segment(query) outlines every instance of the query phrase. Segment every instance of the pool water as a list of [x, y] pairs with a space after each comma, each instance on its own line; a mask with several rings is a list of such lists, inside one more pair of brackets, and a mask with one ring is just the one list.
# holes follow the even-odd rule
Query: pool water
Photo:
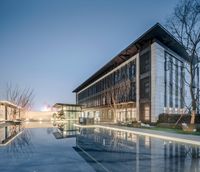
[[96, 171], [102, 171], [125, 172], [166, 172], [200, 172], [200, 151], [199, 147], [197, 147], [190, 145], [185, 145], [170, 141], [167, 141], [146, 136], [141, 136], [126, 132], [122, 132], [99, 128], [94, 128], [90, 129], [81, 129], [80, 133], [77, 137], [76, 145], [77, 151]]
[[27, 127], [22, 130], [11, 142], [4, 146], [0, 146], [0, 172], [75, 172], [73, 171], [82, 172], [102, 172], [106, 171], [113, 172], [172, 172], [196, 172], [200, 171], [199, 148], [191, 146], [149, 137], [140, 136], [125, 132], [119, 132], [100, 128], [80, 129], [74, 128], [69, 124], [55, 125], [49, 124], [49, 126], [45, 125], [43, 129], [41, 124], [38, 124], [38, 128]]
[[[56, 128], [32, 128], [30, 129], [25, 129], [21, 134], [10, 143], [6, 146], [0, 147], [0, 172], [61, 172], [65, 171], [80, 172], [92, 172], [94, 171], [90, 165], [72, 148], [75, 146], [76, 141], [75, 137], [68, 138], [64, 139], [56, 139], [52, 132], [58, 132]], [[40, 126], [40, 124], [37, 125]]]

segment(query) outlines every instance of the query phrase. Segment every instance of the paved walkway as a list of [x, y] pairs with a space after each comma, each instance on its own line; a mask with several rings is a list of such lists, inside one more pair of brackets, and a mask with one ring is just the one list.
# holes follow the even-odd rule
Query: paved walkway
[[90, 128], [97, 127], [102, 128], [109, 129], [117, 131], [129, 132], [140, 135], [153, 137], [167, 140], [172, 141], [174, 141], [186, 144], [190, 144], [200, 146], [200, 136], [193, 135], [187, 134], [180, 134], [163, 131], [159, 131], [148, 129], [138, 128], [134, 128], [122, 126], [112, 125], [91, 125], [87, 126], [79, 125], [76, 124], [76, 126], [84, 128]]

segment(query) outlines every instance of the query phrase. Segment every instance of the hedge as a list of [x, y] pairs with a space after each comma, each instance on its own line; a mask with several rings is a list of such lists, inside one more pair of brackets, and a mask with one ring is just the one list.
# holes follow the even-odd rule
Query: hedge
[[[182, 115], [178, 114], [163, 114], [165, 113], [159, 115], [158, 123], [176, 123], [180, 117]], [[190, 123], [191, 117], [191, 115], [186, 114], [184, 115], [183, 115], [179, 121], [179, 125], [181, 123]], [[196, 114], [195, 123], [196, 123], [200, 124], [200, 114], [198, 114], [197, 116]]]

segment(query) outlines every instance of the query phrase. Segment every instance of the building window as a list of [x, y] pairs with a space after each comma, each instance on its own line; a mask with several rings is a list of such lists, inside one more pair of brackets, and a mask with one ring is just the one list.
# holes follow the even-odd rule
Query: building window
[[169, 78], [169, 91], [170, 95], [169, 100], [169, 106], [172, 107], [173, 107], [173, 60], [171, 56], [169, 59], [170, 63], [170, 67]]
[[150, 71], [150, 51], [147, 52], [140, 56], [140, 74], [142, 74]]
[[142, 79], [140, 83], [140, 97], [143, 98], [150, 98], [150, 78], [148, 77], [143, 79]]
[[166, 55], [167, 55], [165, 51], [165, 58], [164, 69], [165, 69], [164, 72], [164, 82], [165, 86], [164, 89], [165, 87], [164, 94], [164, 106], [167, 107], [167, 95], [168, 97], [167, 92], [167, 72], [168, 70], [167, 65], [168, 67], [167, 62], [167, 56]]
[[165, 107], [173, 107], [178, 108], [178, 107], [182, 108], [183, 107], [184, 97], [184, 77], [183, 62], [182, 62], [178, 59], [172, 55], [167, 52], [165, 52], [165, 72], [164, 70], [165, 83], [164, 104]]
[[[131, 84], [134, 80], [134, 77], [136, 73], [135, 59], [118, 69], [109, 75], [99, 81], [90, 87], [86, 89], [80, 93], [77, 94], [77, 100], [78, 104], [86, 105], [86, 107], [95, 106], [107, 105], [110, 101], [107, 95], [106, 94], [111, 90], [109, 89], [113, 89], [116, 94], [116, 101], [118, 102], [122, 102], [131, 100], [135, 99], [135, 82], [133, 86], [133, 87], [128, 88], [124, 88], [124, 86], [120, 87], [120, 84], [123, 85], [122, 81], [130, 80]], [[111, 88], [115, 85], [115, 89]]]
[[178, 108], [178, 92], [179, 88], [177, 87], [179, 87], [178, 82], [178, 75], [179, 77], [178, 73], [179, 69], [178, 71], [178, 62], [176, 59], [176, 63], [174, 64], [176, 64], [175, 69], [175, 107]]
[[149, 121], [150, 119], [150, 109], [148, 105], [145, 105], [144, 110], [144, 119], [145, 121]]
[[181, 95], [180, 102], [180, 107], [183, 108], [184, 106], [184, 79], [185, 75], [184, 72], [183, 63], [180, 65], [182, 66], [181, 69], [180, 85], [180, 97]]

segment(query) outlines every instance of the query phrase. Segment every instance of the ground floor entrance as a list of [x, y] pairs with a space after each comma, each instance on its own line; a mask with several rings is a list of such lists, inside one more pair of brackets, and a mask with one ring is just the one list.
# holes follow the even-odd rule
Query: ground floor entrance
[[99, 108], [98, 107], [94, 108], [83, 108], [82, 111], [83, 111], [81, 117], [88, 118], [94, 118], [94, 122], [96, 123], [103, 122], [116, 122], [114, 123], [121, 122], [129, 122], [136, 121], [137, 110], [136, 109], [135, 104], [131, 103], [129, 104], [120, 104], [116, 106], [116, 108], [107, 107], [103, 107]]
[[125, 122], [132, 121], [136, 121], [136, 108], [126, 108], [124, 109], [118, 109], [116, 112], [116, 121], [119, 122]]

